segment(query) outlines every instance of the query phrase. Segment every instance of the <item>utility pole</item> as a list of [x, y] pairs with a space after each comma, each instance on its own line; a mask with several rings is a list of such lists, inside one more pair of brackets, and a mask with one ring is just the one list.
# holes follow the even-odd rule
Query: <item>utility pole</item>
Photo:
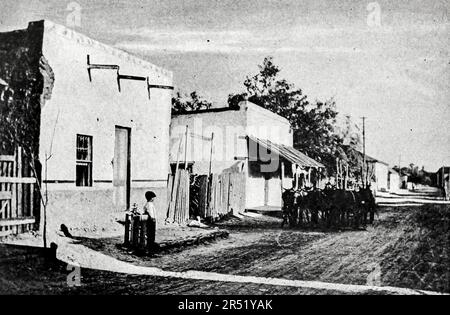
[[365, 121], [367, 117], [363, 116], [362, 118], [363, 122], [363, 174], [362, 172], [363, 180], [363, 188], [366, 188], [366, 184], [367, 180], [366, 175], [366, 136], [365, 125]]
[[185, 141], [185, 157], [184, 161], [185, 163], [184, 168], [186, 171], [188, 167], [187, 163], [188, 164], [187, 160], [188, 148], [188, 139], [189, 131], [189, 127], [187, 124], [186, 128]]
[[207, 181], [206, 190], [206, 208], [205, 210], [209, 208], [211, 198], [210, 198], [212, 181], [212, 162], [213, 152], [214, 136], [214, 132], [213, 134], [212, 132], [210, 141], [211, 141], [210, 155], [209, 160], [209, 169]]
[[211, 176], [212, 172], [212, 163], [213, 151], [214, 137], [214, 133], [212, 133], [211, 138], [211, 145], [210, 152], [209, 169], [209, 174], [208, 172], [209, 177], [208, 178]]

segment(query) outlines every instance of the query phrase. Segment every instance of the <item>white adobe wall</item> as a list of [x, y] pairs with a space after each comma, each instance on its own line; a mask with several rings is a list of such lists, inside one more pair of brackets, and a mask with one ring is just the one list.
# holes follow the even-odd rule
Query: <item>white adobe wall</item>
[[400, 190], [400, 178], [399, 174], [395, 172], [396, 173], [391, 173], [390, 172], [389, 177], [390, 183], [389, 181], [390, 188], [389, 186], [389, 191], [394, 192], [396, 192]]
[[248, 135], [254, 136], [265, 140], [269, 140], [276, 143], [291, 146], [293, 146], [293, 133], [290, 124], [288, 120], [276, 114], [257, 105], [247, 101], [245, 104], [247, 111], [247, 131]]
[[[270, 111], [250, 102], [246, 102], [247, 114], [247, 133], [258, 138], [289, 146], [293, 146], [293, 135], [291, 126], [288, 120]], [[264, 201], [265, 179], [261, 177], [248, 177], [247, 180], [246, 208], [249, 209], [259, 207], [264, 205]], [[281, 194], [281, 179], [278, 177], [272, 177], [269, 182], [268, 205], [281, 208], [282, 201]], [[285, 178], [284, 187], [289, 188], [292, 186], [289, 179]]]
[[[247, 177], [246, 184], [246, 209], [253, 209], [264, 206], [265, 198], [265, 179], [262, 177]], [[281, 180], [280, 178], [273, 177], [269, 180], [268, 191], [268, 206], [281, 208], [282, 203]], [[289, 185], [288, 180], [285, 180], [284, 190], [285, 189], [291, 188], [292, 185]]]
[[[236, 163], [235, 157], [248, 157], [246, 142], [243, 136], [250, 135], [278, 143], [293, 146], [293, 137], [289, 121], [249, 101], [239, 103], [240, 110], [230, 110], [218, 112], [209, 112], [186, 115], [177, 115], [172, 118], [171, 129], [170, 158], [172, 162], [176, 161], [181, 136], [185, 133], [187, 124], [189, 127], [189, 131], [210, 138], [211, 132], [215, 132], [214, 151], [212, 169], [212, 173], [219, 173]], [[210, 143], [189, 137], [187, 161], [195, 161], [193, 170], [194, 174], [207, 174], [209, 169]], [[247, 176], [246, 183], [246, 209], [264, 206], [264, 197], [265, 181], [263, 177], [253, 177]], [[279, 177], [272, 177], [269, 182], [269, 189], [268, 202], [269, 206], [281, 207], [281, 182]], [[184, 142], [179, 155], [180, 160], [184, 161]], [[286, 178], [286, 184], [289, 185], [290, 180]]]
[[[212, 168], [212, 173], [219, 173], [236, 163], [235, 157], [242, 156], [246, 156], [246, 152], [245, 127], [245, 110], [228, 110], [219, 112], [209, 112], [194, 114], [173, 116], [171, 124], [170, 157], [171, 162], [176, 162], [179, 149], [180, 139], [184, 137], [186, 130], [186, 126], [189, 126], [189, 132], [209, 139], [214, 132], [214, 144]], [[195, 161], [193, 172], [197, 174], [207, 175], [209, 171], [211, 144], [209, 141], [194, 137], [189, 136], [188, 139], [187, 161]], [[185, 156], [185, 144], [183, 139], [183, 141], [179, 155], [180, 162], [184, 162]]]
[[[293, 138], [289, 122], [283, 118], [250, 102], [240, 102], [240, 110], [229, 110], [217, 112], [208, 112], [192, 114], [176, 115], [172, 117], [171, 128], [170, 161], [176, 162], [180, 138], [185, 134], [186, 126], [189, 126], [189, 132], [206, 137], [210, 137], [213, 131], [215, 135], [214, 142], [213, 168], [213, 172], [219, 173], [236, 162], [235, 157], [243, 157], [247, 155], [245, 135], [250, 135], [264, 139], [268, 139], [274, 142], [292, 146]], [[204, 164], [209, 164], [210, 152], [210, 144], [206, 141], [202, 141], [196, 138], [188, 137], [188, 145], [187, 160], [196, 162], [194, 168], [194, 173], [202, 174], [208, 171]], [[181, 161], [184, 161], [185, 157], [184, 149], [185, 145], [183, 141], [179, 156]]]
[[[137, 202], [142, 204], [144, 200], [143, 193], [146, 189], [160, 190], [159, 195], [165, 194], [168, 172], [170, 111], [172, 94], [170, 90], [153, 89], [150, 101], [145, 82], [121, 80], [122, 93], [118, 92], [116, 70], [92, 70], [92, 82], [89, 81], [87, 69], [87, 54], [91, 56], [91, 63], [119, 65], [121, 74], [149, 77], [152, 84], [173, 85], [172, 73], [114, 48], [107, 46], [60, 26], [46, 21], [43, 48], [43, 54], [55, 73], [55, 82], [51, 99], [45, 103], [41, 117], [40, 156], [42, 162], [51, 149], [52, 158], [48, 161], [48, 180], [64, 182], [57, 184], [48, 184], [54, 198], [50, 201], [58, 224], [63, 222], [69, 225], [89, 226], [92, 221], [100, 222], [111, 212], [113, 170], [111, 162], [114, 156], [115, 132], [115, 125], [131, 128], [131, 168], [132, 190], [131, 203]], [[93, 136], [93, 173], [94, 187], [75, 188], [76, 142], [76, 134], [83, 134]], [[161, 195], [159, 207], [164, 208], [166, 196]], [[159, 214], [162, 219], [166, 209], [161, 209]]]
[[376, 163], [375, 166], [375, 172], [377, 189], [378, 191], [383, 190], [387, 190], [388, 188], [388, 166], [384, 164], [380, 163]]

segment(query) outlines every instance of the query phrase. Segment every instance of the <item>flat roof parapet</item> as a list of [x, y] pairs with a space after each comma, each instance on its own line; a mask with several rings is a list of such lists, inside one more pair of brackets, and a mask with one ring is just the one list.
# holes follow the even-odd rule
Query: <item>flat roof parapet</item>
[[110, 46], [95, 40], [83, 34], [77, 32], [62, 25], [60, 25], [48, 20], [43, 20], [41, 21], [30, 22], [29, 26], [39, 23], [44, 23], [45, 31], [53, 32], [59, 35], [63, 36], [67, 38], [75, 41], [80, 44], [97, 47], [111, 54], [126, 60], [137, 65], [141, 66], [160, 74], [173, 81], [173, 72], [165, 69], [161, 67], [155, 65], [147, 61], [137, 57], [120, 49]]

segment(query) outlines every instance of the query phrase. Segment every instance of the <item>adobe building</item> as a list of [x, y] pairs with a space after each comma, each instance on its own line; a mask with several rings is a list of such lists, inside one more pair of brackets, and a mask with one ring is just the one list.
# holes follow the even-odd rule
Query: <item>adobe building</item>
[[297, 188], [303, 185], [311, 186], [319, 180], [318, 171], [325, 166], [293, 148], [293, 133], [288, 120], [274, 113], [248, 101], [244, 101], [235, 107], [214, 108], [174, 114], [172, 118], [171, 131], [170, 159], [173, 171], [177, 163], [182, 168], [186, 167], [194, 174], [202, 175], [219, 174], [225, 171], [245, 172], [245, 210], [277, 211], [281, 210], [282, 202], [281, 194], [284, 189]]
[[[43, 189], [48, 187], [48, 227], [57, 230], [62, 223], [72, 228], [90, 231], [106, 230], [116, 225], [115, 218], [122, 218], [124, 212], [134, 203], [143, 204], [145, 191], [152, 190], [157, 194], [157, 215], [160, 222], [165, 218], [167, 207], [167, 184], [169, 169], [169, 132], [173, 83], [173, 73], [127, 53], [101, 43], [64, 27], [48, 21], [31, 22], [27, 29], [0, 34], [0, 76], [15, 93], [1, 104], [1, 117], [5, 123], [0, 128], [0, 150], [7, 152], [19, 145], [23, 147], [29, 159], [33, 157], [41, 169], [40, 173]], [[17, 127], [24, 130], [12, 137], [6, 137]]]
[[442, 189], [444, 199], [446, 200], [450, 200], [450, 166], [442, 166], [435, 174], [435, 178], [436, 184], [435, 182], [436, 187], [438, 187]]
[[372, 165], [375, 178], [375, 180], [372, 184], [373, 188], [377, 191], [388, 191], [388, 185], [389, 167], [388, 163], [379, 160], [366, 155], [366, 160], [368, 164]]
[[[368, 166], [369, 171], [373, 176], [371, 179], [371, 187], [375, 194], [378, 191], [387, 192], [389, 189], [389, 167], [388, 163], [382, 161], [372, 157], [366, 154], [366, 162]], [[364, 154], [358, 152], [362, 155]], [[395, 181], [395, 179], [392, 180]]]
[[388, 190], [391, 192], [398, 192], [401, 188], [401, 178], [399, 172], [398, 172], [392, 168], [389, 168], [388, 173]]

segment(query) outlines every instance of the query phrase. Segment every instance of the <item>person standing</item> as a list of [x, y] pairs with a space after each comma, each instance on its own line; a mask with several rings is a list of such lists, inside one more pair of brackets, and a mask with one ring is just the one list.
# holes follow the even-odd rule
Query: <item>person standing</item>
[[143, 209], [144, 211], [144, 215], [148, 215], [149, 217], [148, 232], [148, 244], [149, 248], [153, 249], [155, 247], [156, 225], [156, 209], [154, 203], [154, 202], [156, 198], [157, 197], [155, 193], [151, 191], [147, 191], [149, 192], [146, 192], [145, 197], [147, 201]]

